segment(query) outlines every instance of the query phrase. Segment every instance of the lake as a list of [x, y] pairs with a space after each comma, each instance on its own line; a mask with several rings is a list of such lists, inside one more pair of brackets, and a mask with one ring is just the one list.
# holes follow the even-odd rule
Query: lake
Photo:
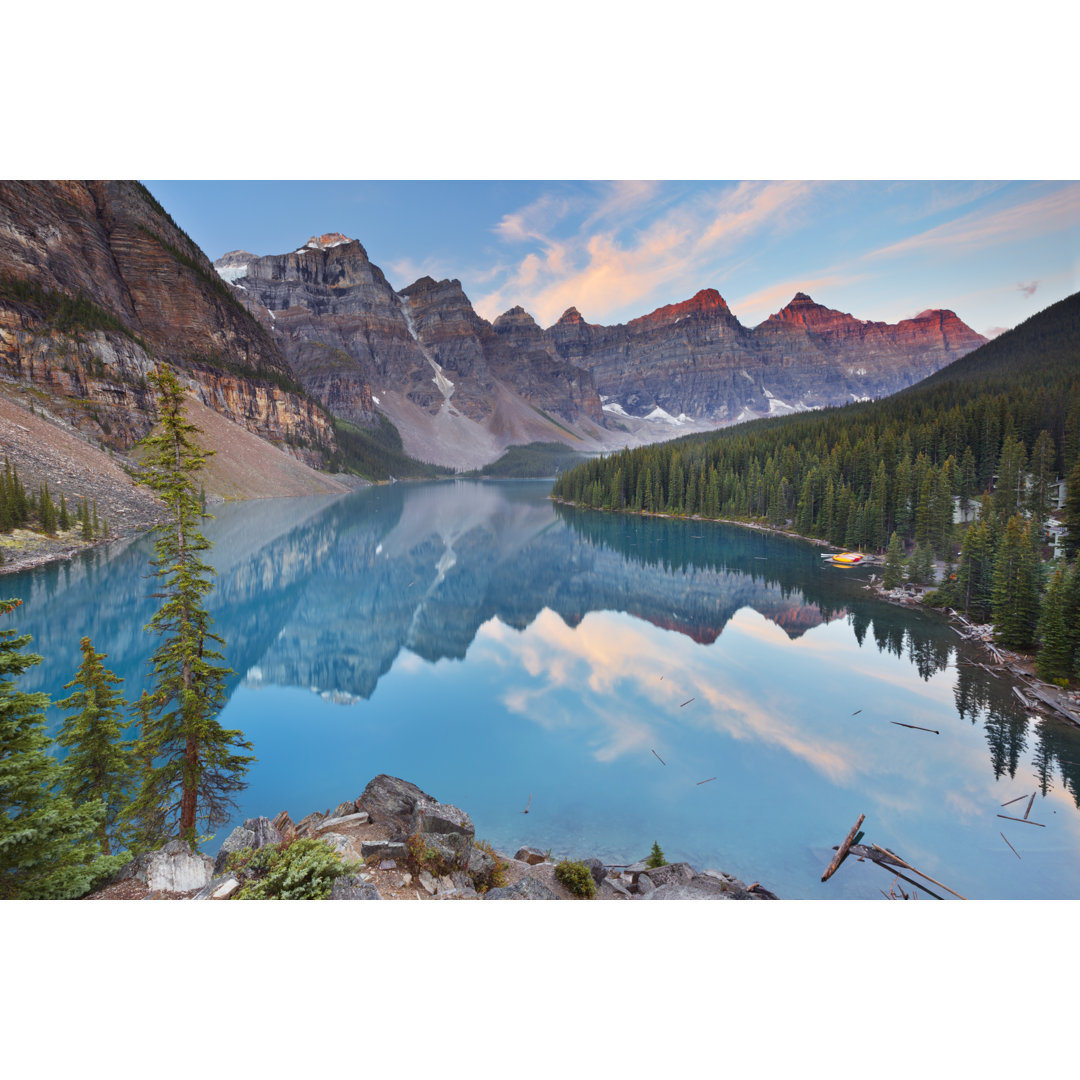
[[[376, 487], [341, 497], [269, 500], [218, 506], [206, 526], [218, 579], [209, 604], [234, 674], [221, 723], [245, 731], [257, 757], [233, 820], [287, 809], [294, 819], [353, 798], [379, 772], [400, 776], [470, 813], [478, 836], [511, 854], [522, 844], [612, 863], [632, 863], [658, 841], [668, 860], [724, 869], [790, 899], [880, 898], [894, 879], [880, 867], [850, 859], [827, 884], [819, 877], [860, 812], [866, 836], [968, 898], [1045, 899], [1080, 896], [1080, 732], [1056, 721], [1028, 716], [1005, 683], [970, 662], [981, 658], [939, 617], [884, 604], [865, 589], [869, 570], [834, 568], [811, 543], [734, 526], [614, 515], [556, 507], [547, 498], [550, 482], [451, 482]], [[19, 684], [60, 697], [79, 664], [79, 637], [89, 635], [132, 701], [141, 692], [154, 639], [142, 629], [155, 610], [148, 567], [153, 541], [144, 537], [1, 581], [0, 595], [25, 600], [9, 624], [29, 633], [46, 661]], [[1036, 793], [1029, 822], [1019, 822], [1028, 802], [1002, 803]], [[205, 846], [213, 853], [232, 824]]]

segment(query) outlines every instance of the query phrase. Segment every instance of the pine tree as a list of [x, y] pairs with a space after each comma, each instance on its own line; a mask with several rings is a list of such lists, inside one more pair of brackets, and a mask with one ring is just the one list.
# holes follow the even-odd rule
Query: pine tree
[[51, 536], [55, 535], [57, 526], [55, 506], [52, 502], [46, 481], [40, 488], [39, 514], [41, 527], [46, 534]]
[[81, 503], [79, 515], [81, 526], [81, 536], [84, 541], [89, 541], [93, 539], [92, 525], [88, 507], [85, 497]]
[[928, 543], [919, 543], [915, 548], [907, 564], [907, 578], [909, 582], [920, 585], [931, 584], [933, 580], [933, 553]]
[[[115, 865], [99, 859], [94, 834], [105, 812], [100, 802], [77, 806], [55, 790], [61, 779], [61, 767], [48, 752], [49, 743], [43, 710], [48, 704], [47, 694], [16, 691], [13, 680], [41, 661], [41, 657], [23, 651], [32, 639], [11, 629], [0, 630], [0, 899], [62, 899], [83, 896], [100, 876]], [[0, 601], [0, 616], [7, 616], [21, 601]]]
[[65, 685], [66, 691], [77, 687], [72, 694], [56, 703], [56, 708], [72, 712], [62, 723], [56, 742], [69, 750], [63, 764], [62, 790], [77, 805], [90, 801], [101, 801], [107, 810], [97, 833], [103, 855], [110, 855], [110, 838], [115, 839], [118, 819], [127, 799], [126, 790], [132, 778], [133, 764], [131, 745], [122, 738], [131, 721], [122, 720], [127, 705], [122, 696], [114, 687], [124, 681], [101, 664], [107, 654], [96, 654], [89, 637], [83, 637], [80, 643], [83, 659], [73, 680]]
[[654, 841], [650, 854], [645, 861], [647, 866], [651, 868], [658, 868], [667, 864], [667, 861], [657, 841]]
[[904, 561], [902, 545], [896, 532], [893, 532], [889, 541], [884, 565], [883, 580], [884, 589], [893, 589], [902, 583], [904, 572]]
[[1043, 600], [1038, 629], [1039, 651], [1036, 659], [1035, 670], [1040, 679], [1053, 682], [1068, 679], [1072, 672], [1074, 645], [1071, 629], [1066, 622], [1066, 605], [1068, 577], [1066, 564], [1062, 563], [1057, 568], [1050, 582]]
[[154, 760], [151, 768], [144, 771], [132, 816], [164, 821], [194, 848], [197, 826], [212, 828], [227, 821], [233, 794], [245, 786], [244, 776], [253, 757], [236, 751], [252, 749], [239, 730], [224, 730], [216, 717], [225, 702], [225, 681], [231, 670], [214, 662], [224, 658], [216, 646], [225, 642], [210, 630], [211, 620], [201, 601], [214, 588], [208, 576], [214, 572], [199, 556], [211, 546], [196, 526], [202, 515], [195, 478], [207, 456], [195, 439], [198, 429], [183, 416], [184, 391], [169, 369], [160, 366], [152, 377], [159, 396], [160, 428], [145, 440], [149, 453], [143, 479], [166, 503], [167, 522], [159, 530], [152, 565], [161, 582], [163, 603], [146, 628], [163, 638], [152, 658], [152, 714], [140, 735], [140, 750]]
[[1039, 568], [1038, 557], [1031, 540], [1030, 531], [1018, 514], [1014, 514], [1008, 521], [995, 556], [992, 609], [996, 640], [1008, 648], [1025, 649], [1032, 647], [1037, 626], [1039, 607]]
[[66, 532], [70, 527], [70, 519], [67, 508], [65, 496], [61, 488], [61, 499], [58, 517], [58, 525], [60, 530]]
[[1063, 539], [1066, 552], [1071, 556], [1080, 552], [1080, 461], [1078, 461], [1068, 474], [1066, 480], [1066, 491], [1064, 505], [1061, 514], [1061, 520], [1067, 531]]

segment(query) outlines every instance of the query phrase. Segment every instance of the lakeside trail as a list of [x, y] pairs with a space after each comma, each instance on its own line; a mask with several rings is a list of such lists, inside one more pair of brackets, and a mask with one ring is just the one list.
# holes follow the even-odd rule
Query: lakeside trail
[[558, 865], [548, 852], [525, 846], [510, 857], [477, 840], [470, 816], [455, 806], [441, 803], [408, 781], [382, 774], [370, 781], [360, 796], [323, 813], [313, 812], [294, 824], [284, 811], [271, 821], [264, 817], [248, 819], [225, 839], [216, 858], [191, 852], [183, 843], [174, 840], [159, 851], [133, 860], [104, 887], [85, 898], [93, 900], [190, 899], [236, 899], [248, 879], [246, 869], [225, 866], [230, 854], [248, 848], [260, 849], [311, 838], [325, 841], [343, 860], [357, 862], [351, 873], [335, 881], [328, 900], [574, 900], [584, 891], [599, 900], [663, 899], [726, 900], [778, 899], [773, 893], [756, 882], [748, 886], [730, 874], [714, 869], [698, 871], [687, 863], [605, 865], [595, 858], [577, 860], [585, 889], [577, 895], [561, 881]]

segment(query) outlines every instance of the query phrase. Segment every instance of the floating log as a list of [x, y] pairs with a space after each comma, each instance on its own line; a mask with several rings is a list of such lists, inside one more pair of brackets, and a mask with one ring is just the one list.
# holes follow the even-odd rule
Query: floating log
[[1035, 687], [1030, 687], [1031, 693], [1039, 700], [1074, 723], [1080, 724], [1080, 716], [1061, 704], [1039, 689]]
[[1027, 796], [1021, 795], [1002, 804], [999, 804], [1003, 807], [1010, 805], [1023, 799], [1028, 797]]
[[850, 715], [854, 716], [857, 715], [863, 711], [861, 708], [857, 710]]
[[713, 781], [717, 779], [715, 776], [699, 782], [694, 786], [700, 786], [703, 784]]
[[1014, 686], [1013, 685], [1012, 690], [1024, 706], [1026, 708], [1031, 709], [1035, 707], [1018, 687]]
[[940, 735], [940, 732], [934, 729], [930, 729], [916, 725], [907, 724], [902, 722], [890, 721], [890, 723], [895, 725], [929, 732]]
[[983, 663], [979, 663], [978, 665], [994, 678], [999, 678], [998, 674], [991, 670], [987, 665]]
[[899, 864], [942, 888], [961, 899], [966, 899], [966, 898], [925, 873], [918, 870], [893, 853], [889, 852], [875, 844], [871, 846], [881, 852], [892, 856]]
[[650, 751], [654, 754], [654, 755], [661, 763], [661, 764], [666, 766], [666, 762], [658, 755], [654, 749]]
[[697, 699], [693, 697], [692, 698], [685, 701], [680, 705], [680, 708], [683, 707], [688, 704]]
[[999, 832], [1002, 838], [1017, 857], [1018, 859], [1022, 858], [1013, 846], [1004, 835], [1003, 833]]
[[1000, 815], [999, 813], [998, 817], [1008, 820], [1016, 821], [1029, 824], [1036, 825], [1039, 827], [1044, 827], [1046, 826], [1042, 823], [1035, 822], [1027, 819], [1011, 817], [1007, 815]]
[[1024, 814], [1024, 820], [1028, 820], [1030, 812], [1032, 808], [1034, 801], [1036, 793], [1032, 793], [1030, 800]]
[[825, 882], [833, 875], [847, 856], [850, 848], [865, 818], [865, 814], [860, 814], [858, 819], [837, 851], [837, 853], [822, 876], [821, 881]]
[[943, 900], [943, 898], [921, 883], [914, 880], [900, 873], [893, 867], [887, 863], [880, 857], [876, 857], [876, 853], [872, 852], [869, 857], [872, 862], [912, 885], [915, 888], [922, 887], [926, 893], [936, 899]]

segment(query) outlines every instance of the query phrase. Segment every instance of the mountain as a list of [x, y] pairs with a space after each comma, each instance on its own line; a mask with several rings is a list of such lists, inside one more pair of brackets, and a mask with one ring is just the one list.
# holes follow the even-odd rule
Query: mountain
[[597, 450], [608, 445], [600, 401], [590, 375], [529, 342], [540, 327], [519, 325], [510, 312], [493, 326], [476, 314], [457, 280], [437, 282], [427, 276], [396, 293], [359, 242], [334, 233], [313, 238], [291, 253], [259, 257], [246, 252], [231, 252], [214, 263], [219, 273], [274, 338], [303, 386], [338, 417], [360, 426], [375, 424], [378, 412], [387, 415], [401, 432], [405, 450], [415, 457], [463, 467], [489, 463], [510, 444], [563, 438]]
[[555, 325], [543, 330], [523, 308], [515, 306], [490, 323], [476, 313], [458, 280], [424, 278], [396, 292], [359, 242], [334, 233], [313, 238], [290, 254], [260, 257], [244, 251], [230, 252], [213, 264], [278, 343], [304, 388], [344, 420], [370, 426], [381, 411], [400, 429], [406, 451], [422, 459], [461, 466], [485, 464], [510, 444], [555, 439], [593, 451], [646, 443], [749, 419], [882, 396], [909, 385], [985, 342], [951, 311], [929, 311], [895, 325], [863, 321], [817, 304], [803, 293], [755, 329], [743, 327], [715, 288], [702, 290], [685, 302], [665, 306], [622, 326], [588, 324], [575, 307], [567, 310]]
[[241, 426], [315, 465], [321, 460], [320, 446], [333, 446], [334, 431], [324, 411], [302, 394], [277, 343], [238, 302], [204, 255], [141, 184], [131, 182], [0, 182], [0, 373], [14, 385], [44, 394], [50, 414], [114, 449], [127, 450], [150, 429], [153, 415], [145, 377], [157, 359], [179, 369], [202, 402]]

